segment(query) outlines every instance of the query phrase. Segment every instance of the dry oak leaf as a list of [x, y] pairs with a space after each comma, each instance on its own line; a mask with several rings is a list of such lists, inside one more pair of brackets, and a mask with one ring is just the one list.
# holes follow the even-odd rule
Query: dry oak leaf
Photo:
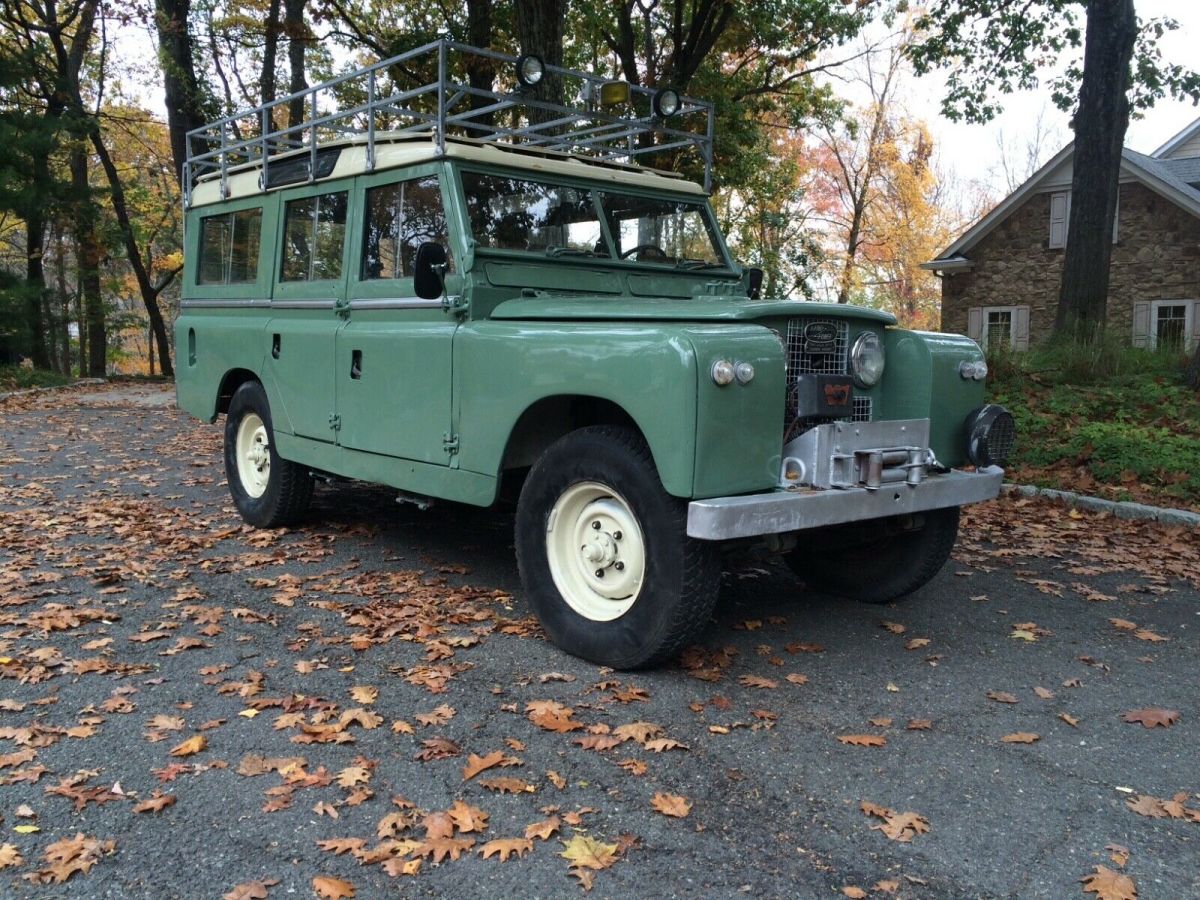
[[745, 687], [763, 689], [775, 689], [779, 686], [776, 681], [762, 676], [747, 674], [739, 677], [738, 682]]
[[473, 753], [469, 755], [467, 764], [462, 771], [463, 780], [470, 780], [481, 772], [501, 764], [507, 758], [502, 751], [496, 750], [481, 757]]
[[446, 723], [456, 715], [456, 710], [445, 704], [441, 704], [429, 713], [419, 713], [414, 716], [420, 724], [427, 726], [438, 726]]
[[357, 703], [367, 705], [374, 703], [378, 697], [379, 689], [373, 686], [361, 685], [350, 689], [350, 697]]
[[883, 824], [870, 826], [872, 830], [880, 830], [890, 839], [899, 842], [911, 842], [914, 836], [928, 832], [930, 828], [929, 821], [919, 814], [911, 811], [899, 812], [862, 800], [860, 807], [863, 813], [883, 820]]
[[654, 723], [639, 721], [619, 726], [613, 730], [612, 735], [622, 741], [631, 740], [642, 743], [662, 733], [663, 727]]
[[1009, 704], [1014, 704], [1018, 703], [1018, 698], [1009, 692], [995, 691], [990, 691], [986, 694], [987, 698], [997, 702]]
[[644, 748], [650, 751], [658, 753], [676, 749], [687, 750], [691, 748], [675, 739], [665, 738], [658, 738], [647, 741], [643, 744]]
[[623, 743], [623, 739], [614, 735], [596, 734], [592, 734], [574, 740], [573, 742], [585, 750], [602, 751], [613, 749]]
[[1071, 727], [1077, 727], [1080, 720], [1077, 718], [1065, 712], [1060, 712], [1057, 717]]
[[844, 896], [853, 900], [863, 900], [868, 896], [866, 891], [860, 887], [856, 886], [845, 886], [841, 888], [841, 892]]
[[931, 640], [927, 638], [912, 638], [905, 643], [905, 649], [910, 651], [922, 648], [930, 644]]
[[1001, 738], [1001, 742], [1008, 743], [1018, 743], [1031, 744], [1041, 739], [1039, 735], [1035, 733], [1019, 732], [1006, 735]]
[[349, 789], [358, 784], [367, 782], [370, 778], [370, 770], [361, 766], [351, 766], [339, 771], [337, 778], [337, 782], [341, 787]]
[[1124, 867], [1127, 863], [1130, 856], [1130, 852], [1129, 848], [1114, 843], [1106, 844], [1104, 849], [1109, 852], [1111, 860], [1119, 867]]
[[115, 841], [102, 841], [77, 833], [74, 838], [64, 838], [48, 846], [43, 854], [48, 864], [47, 868], [36, 873], [37, 880], [43, 883], [63, 883], [77, 872], [88, 873], [101, 856], [113, 853], [116, 847]]
[[1056, 696], [1054, 692], [1048, 689], [1038, 686], [1033, 689], [1036, 696], [1044, 700], [1048, 700], [1052, 699]]
[[435, 864], [440, 863], [448, 857], [452, 860], [458, 860], [463, 852], [467, 852], [474, 847], [476, 843], [474, 839], [437, 838], [428, 840], [419, 846], [414, 852], [417, 857], [431, 858]]
[[23, 858], [18, 848], [14, 844], [5, 843], [0, 846], [0, 869], [18, 866], [23, 862]]
[[563, 842], [564, 849], [559, 855], [570, 861], [571, 868], [601, 870], [611, 866], [618, 860], [618, 845], [604, 843], [587, 835], [577, 833], [568, 841]]
[[452, 806], [447, 812], [459, 832], [482, 832], [486, 830], [490, 815], [479, 808], [466, 803], [461, 800], [456, 800]]
[[932, 720], [928, 719], [910, 719], [906, 726], [906, 730], [930, 730], [932, 727]]
[[893, 634], [899, 635], [904, 634], [907, 630], [906, 626], [899, 623], [888, 621], [881, 621], [880, 624], [883, 628]]
[[266, 900], [269, 888], [279, 883], [279, 879], [272, 878], [252, 881], [236, 885], [233, 889], [222, 896], [222, 900]]
[[169, 756], [182, 757], [193, 755], [202, 751], [207, 747], [207, 739], [205, 735], [201, 734], [196, 734], [176, 746], [169, 751]]
[[503, 776], [487, 779], [482, 779], [477, 783], [488, 789], [503, 793], [520, 793], [527, 792], [531, 793], [536, 791], [536, 786], [530, 783], [514, 777]]
[[1147, 728], [1152, 728], [1157, 726], [1168, 727], [1176, 723], [1180, 715], [1179, 711], [1161, 708], [1141, 708], [1143, 709], [1129, 710], [1122, 714], [1121, 719], [1127, 723], [1140, 724]]
[[426, 814], [421, 823], [426, 833], [427, 840], [434, 840], [453, 837], [455, 829], [454, 819], [447, 810]]
[[526, 826], [525, 833], [525, 837], [530, 839], [535, 838], [542, 840], [547, 840], [558, 831], [561, 825], [561, 819], [556, 815], [546, 819]]
[[690, 812], [693, 805], [691, 801], [682, 796], [659, 792], [654, 794], [651, 804], [654, 809], [666, 816], [680, 818], [686, 817]]
[[367, 843], [365, 839], [359, 838], [333, 838], [331, 839], [317, 840], [316, 843], [319, 849], [332, 852], [336, 855], [341, 855], [347, 853], [353, 854], [362, 849]]
[[446, 738], [436, 737], [438, 738], [426, 739], [422, 741], [423, 748], [414, 757], [420, 761], [430, 761], [448, 758], [458, 755], [461, 751], [457, 744]]
[[1083, 883], [1083, 892], [1096, 894], [1099, 900], [1136, 900], [1137, 896], [1136, 885], [1130, 877], [1105, 866], [1097, 865], [1094, 872], [1078, 879]]
[[1115, 628], [1122, 630], [1133, 631], [1139, 627], [1134, 622], [1119, 618], [1110, 618], [1109, 621]]
[[786, 676], [786, 680], [790, 683], [800, 685], [807, 684], [809, 680], [807, 675], [797, 673], [790, 673]]
[[501, 862], [507, 861], [510, 855], [514, 854], [519, 858], [532, 851], [533, 847], [532, 840], [525, 838], [509, 838], [492, 840], [482, 845], [477, 851], [484, 859], [498, 854]]
[[1149, 642], [1165, 642], [1170, 639], [1147, 629], [1140, 629], [1134, 632], [1134, 637]]
[[397, 857], [385, 861], [382, 866], [384, 870], [389, 876], [396, 877], [402, 875], [416, 876], [419, 873], [423, 860], [419, 858], [405, 860], [401, 858]]
[[837, 736], [837, 740], [841, 743], [846, 745], [866, 747], [880, 747], [886, 745], [887, 741], [884, 736], [867, 734], [852, 734], [848, 735]]
[[313, 878], [312, 885], [317, 895], [325, 900], [346, 900], [355, 896], [355, 888], [351, 883], [326, 875], [318, 875]]
[[566, 787], [567, 782], [566, 778], [554, 770], [549, 770], [545, 773], [548, 779], [556, 788], [561, 790]]
[[136, 813], [141, 813], [152, 812], [157, 813], [170, 806], [176, 802], [176, 796], [171, 794], [165, 794], [156, 789], [152, 793], [151, 797], [135, 805], [132, 810]]

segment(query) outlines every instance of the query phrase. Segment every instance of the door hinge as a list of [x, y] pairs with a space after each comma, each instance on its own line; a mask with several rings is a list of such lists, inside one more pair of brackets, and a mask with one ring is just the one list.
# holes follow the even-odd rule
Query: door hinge
[[443, 435], [443, 443], [445, 452], [451, 455], [457, 454], [459, 450], [459, 435], [446, 432]]
[[341, 421], [341, 416], [337, 414], [331, 414], [328, 419], [330, 428], [335, 431], [340, 431], [342, 422]]

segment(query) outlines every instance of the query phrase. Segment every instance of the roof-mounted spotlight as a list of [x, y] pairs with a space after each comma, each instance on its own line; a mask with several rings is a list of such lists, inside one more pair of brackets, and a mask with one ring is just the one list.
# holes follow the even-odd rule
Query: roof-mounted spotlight
[[631, 101], [631, 88], [628, 82], [617, 80], [605, 82], [599, 85], [596, 92], [601, 107], [612, 107], [627, 104]]
[[516, 76], [521, 87], [528, 89], [533, 88], [542, 82], [545, 74], [545, 64], [541, 57], [533, 54], [525, 54], [518, 57], [516, 64]]
[[654, 114], [661, 118], [666, 118], [678, 113], [681, 107], [681, 99], [678, 91], [671, 88], [664, 88], [656, 92], [652, 98], [652, 106]]

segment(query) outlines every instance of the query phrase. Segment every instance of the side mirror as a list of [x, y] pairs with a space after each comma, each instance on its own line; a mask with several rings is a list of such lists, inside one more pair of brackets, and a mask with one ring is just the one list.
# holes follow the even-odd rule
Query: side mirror
[[746, 270], [748, 278], [747, 296], [753, 300], [759, 299], [761, 294], [761, 290], [764, 280], [764, 270], [758, 267], [751, 267]]
[[448, 256], [445, 247], [435, 242], [424, 242], [418, 246], [413, 269], [415, 293], [422, 299], [436, 299], [442, 297], [445, 291], [444, 274], [448, 265]]

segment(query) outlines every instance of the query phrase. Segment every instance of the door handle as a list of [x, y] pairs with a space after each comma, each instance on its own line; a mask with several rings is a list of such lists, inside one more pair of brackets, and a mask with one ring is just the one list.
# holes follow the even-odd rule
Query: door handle
[[278, 332], [272, 335], [272, 342], [271, 355], [273, 359], [279, 359], [281, 351], [281, 336]]
[[362, 369], [362, 350], [352, 350], [350, 374], [351, 379], [356, 380], [361, 379]]

